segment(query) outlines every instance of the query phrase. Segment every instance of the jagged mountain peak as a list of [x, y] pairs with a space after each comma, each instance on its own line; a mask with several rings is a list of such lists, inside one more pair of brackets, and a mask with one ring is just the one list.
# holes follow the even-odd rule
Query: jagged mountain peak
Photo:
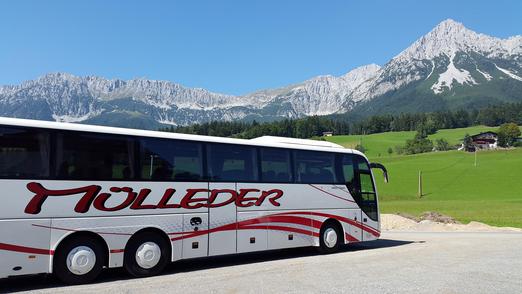
[[442, 21], [437, 25], [436, 25], [432, 31], [433, 32], [446, 32], [450, 31], [458, 33], [459, 32], [466, 30], [468, 30], [464, 25], [463, 23], [454, 20], [450, 18], [447, 19]]
[[521, 53], [522, 44], [522, 38], [517, 37], [506, 39], [502, 39], [475, 32], [467, 28], [461, 23], [451, 19], [447, 19], [440, 23], [428, 33], [417, 40], [409, 47], [403, 51], [392, 60], [403, 62], [404, 61], [432, 59], [442, 55], [450, 56], [457, 52], [468, 52], [472, 51], [490, 56], [508, 55]]
[[381, 66], [372, 63], [372, 64], [361, 66], [356, 68], [341, 76], [342, 79], [351, 84], [352, 88], [355, 88], [365, 81], [375, 76], [381, 68]]

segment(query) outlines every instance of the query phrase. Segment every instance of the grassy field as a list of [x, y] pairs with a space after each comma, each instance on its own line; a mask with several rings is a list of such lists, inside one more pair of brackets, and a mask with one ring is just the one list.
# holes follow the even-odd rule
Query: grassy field
[[[344, 146], [349, 148], [353, 148], [360, 143], [364, 146], [366, 155], [373, 158], [378, 157], [383, 157], [388, 156], [387, 150], [391, 146], [393, 150], [396, 145], [404, 145], [405, 141], [414, 137], [416, 131], [404, 131], [402, 132], [391, 132], [366, 135], [356, 135], [338, 136], [326, 137], [327, 140]], [[466, 133], [472, 135], [487, 131], [496, 131], [499, 127], [474, 126], [474, 127], [440, 130], [435, 134], [429, 136], [429, 140], [435, 140], [441, 138], [445, 139], [452, 145], [460, 144]]]
[[[414, 132], [400, 132], [369, 135], [363, 138], [363, 144], [368, 145], [368, 153], [370, 160], [383, 163], [388, 169], [390, 177], [390, 183], [384, 184], [380, 173], [376, 172], [378, 189], [380, 197], [381, 213], [396, 213], [400, 212], [416, 215], [426, 211], [435, 211], [451, 216], [464, 223], [474, 220], [498, 226], [509, 226], [522, 227], [522, 148], [510, 150], [482, 151], [477, 153], [477, 166], [474, 165], [474, 154], [458, 151], [436, 152], [405, 156], [388, 156], [386, 150], [390, 144], [396, 145], [413, 136]], [[445, 137], [450, 143], [455, 144], [467, 133], [474, 134], [478, 132], [497, 128], [476, 127], [467, 129], [441, 130], [431, 138]], [[358, 141], [358, 136], [339, 136], [328, 138], [330, 141], [340, 143], [346, 146]], [[423, 195], [420, 199], [417, 195], [419, 170], [423, 175]]]

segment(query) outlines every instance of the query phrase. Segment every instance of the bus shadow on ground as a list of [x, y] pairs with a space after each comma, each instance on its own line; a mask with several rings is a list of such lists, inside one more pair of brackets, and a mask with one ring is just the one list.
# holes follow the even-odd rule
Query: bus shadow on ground
[[[209, 257], [178, 261], [171, 264], [163, 271], [161, 275], [168, 275], [185, 272], [195, 272], [209, 269], [240, 265], [306, 257], [321, 255], [315, 247], [304, 247], [248, 253]], [[0, 279], [0, 293], [11, 293], [25, 291], [41, 290], [59, 287], [67, 287], [51, 275], [34, 275], [28, 276], [15, 277], [7, 279]], [[342, 254], [348, 252], [352, 252], [401, 246], [413, 243], [422, 243], [424, 242], [402, 240], [382, 239], [378, 240], [344, 246], [337, 252], [332, 254]], [[105, 270], [93, 284], [132, 279], [122, 268]]]

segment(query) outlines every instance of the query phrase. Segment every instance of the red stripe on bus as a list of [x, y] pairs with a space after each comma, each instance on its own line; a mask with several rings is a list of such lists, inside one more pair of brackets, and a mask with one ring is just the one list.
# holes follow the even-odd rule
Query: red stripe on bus
[[313, 236], [318, 237], [319, 235], [318, 233], [311, 231], [298, 228], [288, 227], [276, 225], [268, 225], [264, 226], [252, 225], [250, 226], [246, 226], [238, 228], [238, 229], [242, 230], [257, 229], [270, 230], [274, 230], [290, 232], [302, 234], [310, 236]]
[[0, 243], [0, 250], [10, 251], [23, 253], [34, 254], [47, 255], [51, 255], [55, 254], [53, 250], [45, 249], [30, 247], [16, 245], [12, 244]]
[[358, 242], [361, 240], [359, 240], [353, 236], [347, 233], [345, 235], [346, 240], [350, 242]]
[[378, 237], [380, 236], [380, 232], [377, 230], [369, 226], [363, 224], [354, 220], [336, 215], [329, 214], [325, 213], [312, 212], [308, 211], [298, 211], [294, 212], [288, 212], [278, 214], [280, 215], [288, 215], [299, 214], [312, 215], [326, 217], [333, 218], [338, 220], [355, 226], [365, 231], [370, 233], [375, 236]]
[[124, 251], [124, 249], [112, 249], [111, 248], [110, 253], [123, 253]]
[[[187, 235], [174, 238], [170, 240], [175, 241], [190, 238], [221, 231], [236, 230], [262, 229], [269, 230], [276, 230], [292, 232], [317, 237], [321, 234], [316, 232], [299, 228], [288, 227], [279, 225], [271, 225], [270, 223], [283, 223], [303, 225], [316, 229], [320, 229], [322, 223], [316, 220], [300, 217], [279, 215], [271, 215], [247, 220], [218, 227], [212, 229], [193, 232], [187, 232]], [[358, 239], [345, 232], [346, 238], [350, 241], [359, 241]], [[265, 225], [264, 226], [263, 223], [269, 223]]]
[[313, 215], [328, 217], [331, 217], [344, 222], [355, 226], [365, 231], [370, 233], [375, 236], [378, 237], [380, 236], [380, 232], [372, 227], [365, 225], [360, 222], [347, 218], [335, 215], [323, 213], [311, 212], [309, 213]]
[[[36, 224], [32, 224], [32, 226], [46, 228], [57, 230], [67, 231], [74, 232], [79, 231], [81, 230], [73, 229], [69, 229], [60, 227], [48, 226]], [[119, 235], [130, 236], [133, 235], [129, 233], [125, 233], [107, 232], [102, 232], [92, 231], [95, 233], [103, 235]]]
[[205, 234], [219, 231], [234, 230], [242, 226], [257, 224], [268, 223], [290, 223], [294, 224], [303, 225], [319, 229], [321, 225], [321, 223], [315, 220], [307, 218], [295, 216], [271, 215], [267, 216], [264, 216], [252, 219], [249, 219], [234, 223], [229, 224], [219, 227], [214, 228], [207, 230], [202, 230], [190, 232], [176, 232], [168, 233], [168, 235], [181, 235], [185, 234], [185, 236], [181, 236], [170, 239], [174, 241], [182, 239], [193, 237]]

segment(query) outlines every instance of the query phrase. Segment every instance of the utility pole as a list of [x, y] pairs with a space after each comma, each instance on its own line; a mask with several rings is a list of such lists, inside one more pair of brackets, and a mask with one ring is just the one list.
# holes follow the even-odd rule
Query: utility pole
[[422, 190], [422, 171], [419, 171], [418, 178], [418, 197], [421, 198], [422, 198], [423, 193]]

